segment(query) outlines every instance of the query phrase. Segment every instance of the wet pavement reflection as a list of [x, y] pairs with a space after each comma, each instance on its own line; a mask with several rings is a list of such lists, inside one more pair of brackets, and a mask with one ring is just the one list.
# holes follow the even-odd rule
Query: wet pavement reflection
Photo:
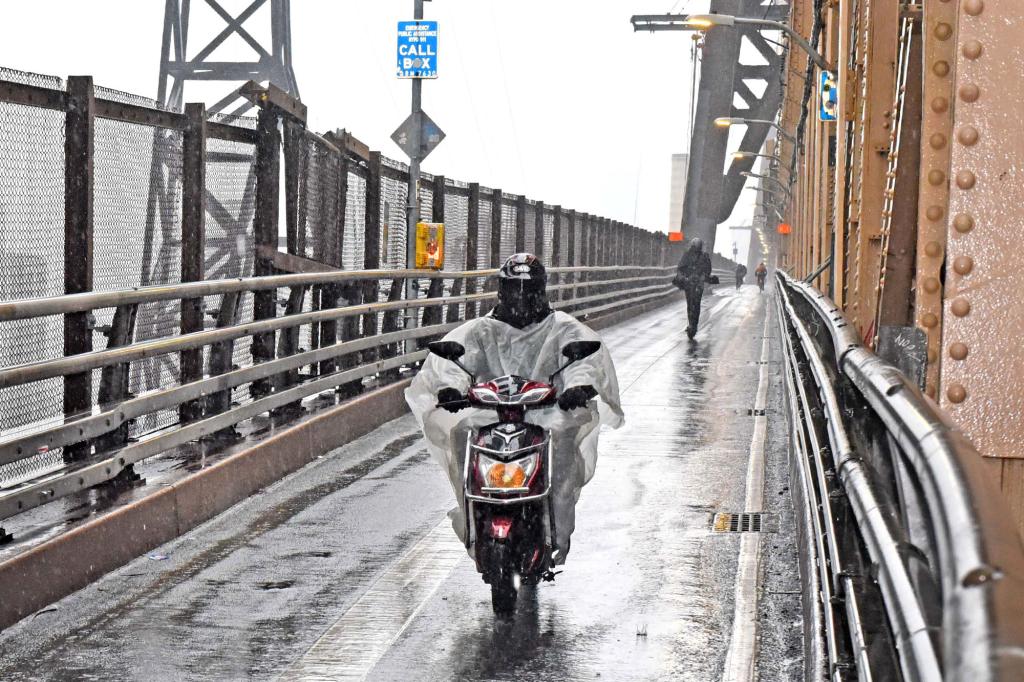
[[495, 620], [488, 591], [444, 520], [453, 500], [444, 475], [427, 456], [410, 417], [395, 421], [293, 475], [200, 528], [117, 571], [0, 636], [0, 679], [105, 679], [638, 680], [710, 680], [720, 676], [730, 632], [738, 536], [709, 532], [713, 512], [741, 510], [752, 425], [746, 411], [753, 405], [766, 306], [754, 287], [719, 289], [707, 297], [703, 323], [694, 342], [685, 338], [685, 303], [677, 303], [601, 332], [617, 363], [627, 424], [620, 431], [603, 431], [597, 473], [581, 494], [571, 554], [556, 582], [523, 589], [512, 621]]

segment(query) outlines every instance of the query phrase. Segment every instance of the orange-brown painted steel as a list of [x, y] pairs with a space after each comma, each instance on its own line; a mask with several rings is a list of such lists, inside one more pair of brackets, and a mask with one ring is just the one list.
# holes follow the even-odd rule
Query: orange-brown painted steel
[[941, 349], [943, 314], [942, 306], [943, 298], [941, 270], [945, 254], [949, 206], [950, 142], [952, 127], [953, 70], [955, 65], [957, 21], [955, 2], [928, 2], [924, 7], [923, 46], [923, 73], [921, 155], [918, 212], [918, 236], [915, 285], [915, 324], [927, 334], [927, 354], [926, 391], [933, 398], [937, 396], [940, 366], [943, 360]]
[[941, 402], [986, 457], [1024, 458], [1024, 392], [1021, 385], [1024, 374], [1024, 261], [1022, 257], [1024, 197], [1024, 136], [1021, 129], [1021, 102], [1019, 80], [1024, 72], [1024, 50], [1020, 32], [1024, 22], [1024, 3], [1014, 0], [961, 0], [954, 8], [958, 29], [956, 40], [953, 130], [950, 142], [951, 157], [948, 244], [946, 259], [942, 338]]

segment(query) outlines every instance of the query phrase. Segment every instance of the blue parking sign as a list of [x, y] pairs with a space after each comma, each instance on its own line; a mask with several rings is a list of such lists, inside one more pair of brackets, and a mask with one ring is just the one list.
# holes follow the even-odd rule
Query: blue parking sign
[[398, 23], [397, 60], [398, 78], [437, 78], [438, 26], [437, 21], [403, 21]]

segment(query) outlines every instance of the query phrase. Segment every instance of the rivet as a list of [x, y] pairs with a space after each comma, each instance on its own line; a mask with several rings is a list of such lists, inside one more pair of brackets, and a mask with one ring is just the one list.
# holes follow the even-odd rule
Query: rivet
[[969, 214], [961, 213], [956, 215], [953, 221], [954, 228], [961, 233], [966, 233], [972, 230], [974, 226], [974, 220]]
[[974, 173], [968, 170], [962, 170], [957, 173], [956, 178], [956, 183], [959, 188], [963, 190], [968, 190], [974, 187], [976, 181], [976, 177]]
[[943, 134], [939, 133], [935, 133], [929, 137], [929, 142], [930, 146], [934, 149], [940, 149], [944, 147], [947, 142], [946, 138]]
[[938, 357], [938, 352], [933, 349], [928, 349], [926, 355], [928, 362], [933, 363], [937, 361]]
[[953, 264], [953, 268], [956, 273], [960, 275], [966, 275], [970, 273], [973, 268], [973, 260], [968, 256], [960, 256], [955, 258]]
[[[926, 395], [934, 400], [936, 395], [936, 390], [934, 386], [928, 386], [926, 389]], [[930, 362], [934, 362], [934, 360], [930, 360]]]
[[931, 105], [932, 110], [936, 113], [943, 113], [948, 110], [949, 104], [948, 100], [944, 97], [937, 97], [932, 100]]
[[929, 312], [922, 315], [921, 320], [921, 324], [925, 327], [930, 329], [935, 327], [938, 323], [938, 317], [933, 313]]
[[925, 252], [927, 256], [934, 257], [939, 257], [942, 253], [942, 246], [938, 242], [934, 241], [929, 241], [925, 246]]
[[940, 283], [938, 279], [933, 277], [930, 277], [924, 280], [923, 287], [927, 293], [936, 293], [940, 287]]
[[945, 181], [946, 177], [943, 171], [937, 169], [933, 169], [928, 173], [927, 177], [929, 184], [937, 186], [943, 184]]
[[979, 134], [976, 128], [969, 125], [965, 125], [960, 128], [957, 133], [957, 138], [960, 143], [966, 146], [974, 145], [978, 140]]
[[926, 210], [926, 216], [928, 220], [934, 221], [938, 221], [943, 217], [944, 211], [942, 207], [937, 205], [930, 205]]
[[966, 398], [966, 389], [960, 384], [952, 384], [947, 390], [947, 398], [953, 403], [962, 403]]
[[940, 40], [945, 40], [951, 37], [953, 31], [952, 27], [949, 23], [941, 22], [936, 27], [934, 32], [936, 37]]
[[971, 305], [967, 299], [961, 297], [953, 300], [951, 304], [951, 312], [958, 317], [965, 317], [970, 313]]
[[961, 342], [955, 342], [949, 346], [949, 355], [956, 360], [964, 360], [968, 354], [968, 349], [967, 345]]
[[963, 101], [971, 103], [976, 101], [980, 96], [980, 89], [976, 84], [968, 83], [961, 86], [959, 90], [959, 96]]
[[940, 77], [944, 77], [948, 75], [950, 70], [949, 63], [943, 60], [941, 60], [936, 62], [933, 66], [933, 73]]
[[974, 60], [980, 57], [983, 51], [983, 46], [978, 40], [972, 39], [964, 42], [962, 49], [962, 53], [966, 58]]
[[966, 0], [963, 5], [965, 13], [972, 16], [977, 16], [983, 11], [984, 7], [983, 0]]

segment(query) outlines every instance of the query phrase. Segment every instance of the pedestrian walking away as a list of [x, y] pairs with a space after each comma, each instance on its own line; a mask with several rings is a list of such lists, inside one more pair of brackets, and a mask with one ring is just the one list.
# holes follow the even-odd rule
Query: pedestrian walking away
[[742, 284], [747, 273], [747, 268], [741, 264], [737, 264], [735, 272], [735, 286], [737, 290], [739, 289]]
[[686, 332], [689, 339], [693, 339], [697, 331], [700, 313], [701, 301], [705, 284], [710, 280], [712, 268], [709, 254], [705, 253], [702, 240], [698, 238], [692, 241], [677, 266], [677, 273], [674, 284], [686, 293], [688, 324]]

